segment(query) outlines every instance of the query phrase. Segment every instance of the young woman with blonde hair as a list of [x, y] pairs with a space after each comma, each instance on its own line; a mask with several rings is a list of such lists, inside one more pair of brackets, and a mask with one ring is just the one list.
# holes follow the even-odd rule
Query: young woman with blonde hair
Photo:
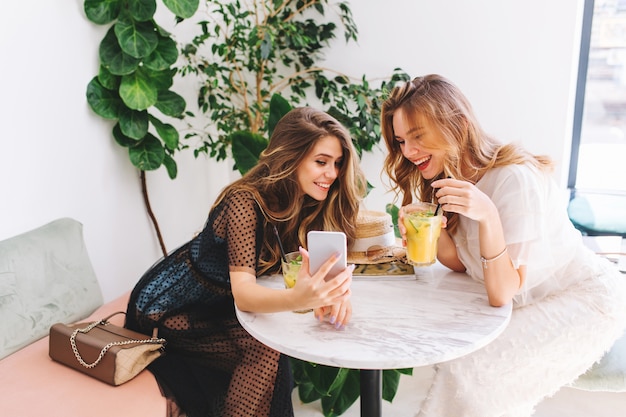
[[414, 79], [393, 89], [382, 107], [382, 130], [388, 153], [384, 166], [396, 193], [402, 195], [402, 206], [416, 199], [439, 203], [448, 221], [438, 243], [438, 260], [444, 265], [483, 283], [491, 305], [498, 307], [513, 302], [513, 314], [509, 325], [495, 341], [472, 354], [438, 365], [432, 386], [418, 413], [420, 417], [474, 417], [531, 416], [536, 404], [571, 382], [593, 365], [623, 332], [626, 325], [626, 280], [610, 262], [597, 256], [584, 246], [580, 234], [569, 220], [560, 190], [552, 179], [550, 158], [533, 155], [517, 145], [500, 143], [481, 128], [468, 100], [452, 82], [435, 74]]

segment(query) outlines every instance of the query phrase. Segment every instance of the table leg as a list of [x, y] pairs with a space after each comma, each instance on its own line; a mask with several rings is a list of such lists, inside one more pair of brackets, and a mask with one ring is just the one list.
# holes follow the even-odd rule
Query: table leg
[[361, 417], [382, 417], [382, 370], [360, 370], [360, 395]]

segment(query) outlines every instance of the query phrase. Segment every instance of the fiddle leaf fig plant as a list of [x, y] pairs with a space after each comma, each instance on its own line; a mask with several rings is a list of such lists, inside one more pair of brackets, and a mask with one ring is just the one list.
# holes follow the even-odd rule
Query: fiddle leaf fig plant
[[[104, 118], [118, 121], [112, 132], [117, 143], [129, 149], [129, 157], [134, 166], [143, 171], [156, 169], [165, 164], [171, 179], [177, 176], [176, 164], [172, 156], [180, 147], [178, 130], [161, 119], [162, 115], [181, 119], [186, 106], [185, 100], [171, 89], [177, 69], [173, 67], [178, 58], [178, 47], [171, 35], [155, 22], [154, 17], [157, 8], [156, 0], [85, 0], [84, 8], [87, 18], [94, 23], [101, 25], [111, 24], [99, 46], [100, 70], [87, 86], [87, 100], [93, 111]], [[180, 19], [189, 18], [196, 12], [199, 0], [163, 0], [164, 5]]]
[[[187, 105], [182, 96], [171, 90], [174, 77], [178, 70], [174, 66], [179, 56], [178, 47], [172, 36], [153, 19], [157, 9], [156, 0], [84, 0], [85, 16], [94, 24], [110, 26], [99, 46], [100, 69], [98, 73], [88, 84], [86, 94], [88, 104], [95, 113], [104, 118], [117, 121], [112, 130], [113, 138], [120, 146], [127, 148], [131, 163], [140, 170], [144, 202], [155, 227], [163, 253], [167, 253], [157, 222], [150, 207], [145, 178], [145, 172], [164, 166], [172, 180], [177, 176], [177, 166], [173, 156], [176, 151], [182, 149], [177, 129], [166, 121], [162, 116], [181, 119]], [[199, 5], [199, 0], [162, 0], [164, 5], [181, 21], [194, 15]]]

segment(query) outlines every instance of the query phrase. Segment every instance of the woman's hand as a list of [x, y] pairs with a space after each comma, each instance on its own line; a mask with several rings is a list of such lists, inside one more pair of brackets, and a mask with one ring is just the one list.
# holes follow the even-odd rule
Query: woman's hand
[[488, 267], [483, 263], [483, 277], [490, 304], [494, 306], [499, 306], [509, 303], [522, 285], [525, 277], [525, 268], [516, 269], [506, 251], [506, 243], [498, 209], [491, 199], [474, 185], [468, 182], [454, 179], [442, 179], [435, 181], [431, 184], [434, 188], [438, 188], [436, 195], [444, 211], [457, 213], [478, 222], [478, 231], [480, 256], [485, 258], [495, 260]]
[[326, 276], [333, 266], [339, 259], [339, 255], [334, 255], [323, 264], [315, 274], [309, 275], [309, 255], [305, 249], [299, 248], [302, 255], [302, 264], [295, 285], [292, 289], [297, 304], [296, 309], [314, 308], [316, 318], [321, 321], [326, 320], [338, 328], [345, 326], [350, 320], [352, 313], [352, 308], [349, 299], [354, 265], [349, 266], [331, 279], [326, 280]]
[[338, 329], [341, 329], [347, 325], [351, 318], [352, 314], [352, 308], [350, 299], [347, 299], [340, 303], [329, 306], [326, 306], [314, 309], [314, 315], [320, 322], [327, 321]]
[[497, 209], [489, 197], [481, 191], [472, 183], [465, 181], [448, 178], [434, 181], [431, 186], [438, 189], [436, 193], [437, 200], [444, 211], [458, 213], [480, 223], [494, 218], [494, 213], [497, 213]]

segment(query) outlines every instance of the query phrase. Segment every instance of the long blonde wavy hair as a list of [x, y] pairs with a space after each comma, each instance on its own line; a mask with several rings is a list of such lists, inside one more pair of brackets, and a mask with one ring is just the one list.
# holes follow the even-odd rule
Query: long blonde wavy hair
[[[542, 170], [553, 170], [553, 163], [549, 156], [533, 155], [517, 144], [503, 144], [486, 133], [480, 125], [468, 100], [458, 87], [440, 75], [430, 74], [394, 87], [382, 105], [381, 126], [384, 139], [388, 152], [384, 162], [384, 171], [391, 181], [391, 187], [396, 196], [402, 195], [402, 205], [409, 204], [415, 198], [422, 201], [436, 202], [435, 191], [429, 184], [436, 179], [448, 177], [468, 181], [474, 184], [490, 169], [506, 165], [529, 163]], [[404, 113], [410, 119], [412, 115], [425, 117], [433, 126], [441, 132], [444, 142], [440, 144], [446, 154], [443, 172], [437, 177], [430, 180], [423, 178], [419, 170], [403, 155], [393, 130], [393, 116], [398, 109], [402, 109]], [[448, 218], [448, 231], [453, 234], [457, 221], [457, 214], [449, 213]]]
[[[240, 179], [227, 186], [218, 197], [214, 207], [220, 203], [230, 193], [244, 190], [252, 194], [261, 208], [267, 221], [276, 226], [286, 252], [295, 251], [300, 246], [306, 247], [306, 233], [311, 230], [321, 230], [342, 231], [347, 235], [348, 245], [354, 241], [356, 220], [360, 204], [365, 196], [367, 182], [359, 164], [358, 157], [349, 133], [343, 125], [327, 113], [310, 107], [300, 107], [290, 111], [277, 123], [267, 147], [261, 154], [258, 163]], [[297, 168], [319, 140], [328, 136], [336, 137], [342, 145], [343, 159], [336, 179], [329, 189], [327, 199], [318, 201], [305, 194], [300, 187], [297, 180]], [[265, 225], [264, 230], [263, 249], [260, 253], [268, 255], [259, 260], [259, 272], [263, 273], [276, 269], [280, 262], [280, 254], [278, 242], [271, 226]]]

